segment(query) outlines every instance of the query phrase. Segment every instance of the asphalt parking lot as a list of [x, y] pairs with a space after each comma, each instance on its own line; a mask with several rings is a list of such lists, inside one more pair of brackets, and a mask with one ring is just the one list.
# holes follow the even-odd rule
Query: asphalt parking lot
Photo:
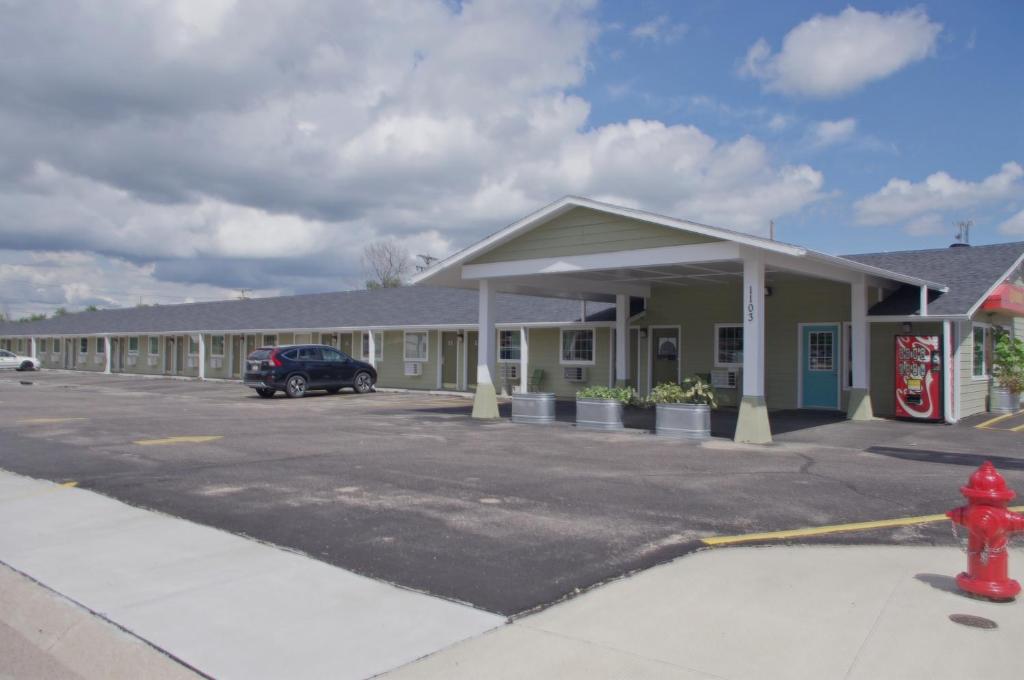
[[[565, 422], [547, 427], [471, 421], [469, 401], [457, 396], [394, 393], [314, 395], [301, 400], [262, 400], [238, 384], [50, 372], [0, 375], [0, 469], [78, 485], [130, 503], [284, 546], [357, 572], [510, 616], [543, 606], [591, 586], [701, 548], [703, 538], [939, 513], [960, 503], [958, 488], [981, 459], [992, 458], [1011, 484], [1024, 491], [1024, 438], [1016, 432], [882, 421], [860, 424], [810, 418], [780, 435], [771, 447], [743, 447], [721, 439], [703, 445], [681, 444], [638, 432], [615, 434], [580, 431]], [[938, 523], [800, 539], [819, 542], [952, 543], [948, 523]]]

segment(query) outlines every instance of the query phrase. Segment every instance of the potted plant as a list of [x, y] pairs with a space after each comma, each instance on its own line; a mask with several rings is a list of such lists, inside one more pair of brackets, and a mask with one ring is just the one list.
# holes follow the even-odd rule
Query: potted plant
[[615, 387], [591, 386], [578, 391], [576, 397], [576, 423], [578, 427], [611, 430], [623, 429], [623, 407], [627, 404], [632, 403], [636, 397], [635, 393], [631, 387]]
[[651, 390], [648, 400], [656, 405], [656, 434], [662, 436], [695, 440], [704, 440], [710, 438], [710, 409], [718, 406], [714, 388], [706, 381], [697, 376], [685, 379], [681, 384], [667, 382], [658, 385]]
[[1024, 341], [1012, 337], [1006, 333], [1000, 333], [993, 348], [992, 368], [994, 381], [990, 393], [990, 410], [997, 413], [1015, 413], [1019, 408], [1021, 394], [1024, 390]]

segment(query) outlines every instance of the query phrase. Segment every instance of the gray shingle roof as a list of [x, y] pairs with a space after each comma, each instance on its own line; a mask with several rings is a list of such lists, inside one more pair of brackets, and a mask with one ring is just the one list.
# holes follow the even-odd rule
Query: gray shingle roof
[[[933, 291], [928, 304], [929, 315], [965, 315], [993, 285], [997, 283], [1024, 253], [1024, 241], [989, 245], [848, 255], [844, 257], [855, 261], [921, 278], [945, 283], [949, 288], [948, 292], [940, 294]], [[870, 311], [871, 315], [909, 315], [919, 313], [919, 300], [916, 288], [905, 287], [872, 307]]]
[[[478, 320], [478, 293], [473, 290], [409, 286], [397, 288], [349, 291], [291, 296], [115, 309], [76, 313], [36, 322], [0, 324], [0, 336], [23, 336], [169, 333], [173, 332], [311, 329], [327, 329], [339, 327], [397, 327], [410, 326], [475, 325]], [[580, 301], [498, 293], [496, 319], [499, 324], [556, 322], [571, 323], [581, 320]], [[590, 319], [597, 322], [612, 304], [589, 302], [587, 308]]]

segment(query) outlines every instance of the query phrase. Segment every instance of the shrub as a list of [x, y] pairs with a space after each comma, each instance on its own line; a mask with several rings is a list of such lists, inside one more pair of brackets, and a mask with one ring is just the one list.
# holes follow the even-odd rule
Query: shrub
[[994, 347], [993, 358], [993, 372], [996, 383], [1010, 392], [1016, 394], [1024, 392], [1024, 342], [1017, 338], [1013, 338], [1008, 334], [1004, 333], [999, 335]]
[[578, 391], [576, 395], [577, 399], [602, 399], [619, 401], [625, 405], [628, 405], [636, 401], [637, 396], [632, 387], [589, 386]]
[[648, 399], [652, 404], [701, 404], [708, 405], [713, 408], [717, 407], [717, 397], [714, 389], [709, 383], [698, 377], [694, 376], [684, 380], [681, 384], [667, 382], [657, 385], [652, 389]]

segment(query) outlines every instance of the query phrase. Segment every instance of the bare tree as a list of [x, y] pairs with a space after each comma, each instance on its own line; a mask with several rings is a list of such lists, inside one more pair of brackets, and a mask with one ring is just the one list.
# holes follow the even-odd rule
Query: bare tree
[[369, 289], [402, 286], [413, 267], [413, 261], [409, 251], [394, 239], [384, 239], [367, 244], [364, 248], [362, 259], [365, 274], [367, 278], [365, 286]]

